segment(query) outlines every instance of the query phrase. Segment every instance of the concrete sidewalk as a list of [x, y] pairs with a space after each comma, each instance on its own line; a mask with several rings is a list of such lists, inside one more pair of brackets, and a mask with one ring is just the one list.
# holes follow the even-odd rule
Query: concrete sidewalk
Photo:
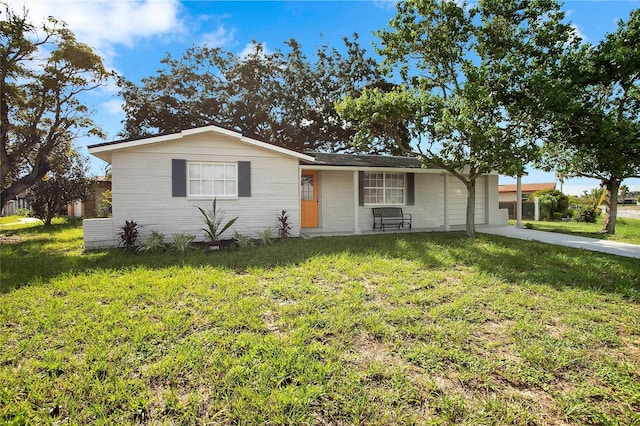
[[502, 236], [519, 239], [536, 241], [556, 245], [571, 247], [629, 257], [640, 259], [640, 245], [630, 244], [564, 234], [533, 230], [506, 225], [500, 226], [480, 225], [476, 227], [476, 232]]

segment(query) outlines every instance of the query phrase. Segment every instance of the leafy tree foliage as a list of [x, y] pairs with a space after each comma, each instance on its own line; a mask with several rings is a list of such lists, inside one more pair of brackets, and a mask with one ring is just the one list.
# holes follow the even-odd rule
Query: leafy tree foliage
[[46, 226], [50, 225], [53, 218], [65, 208], [68, 203], [78, 200], [84, 200], [90, 193], [94, 185], [94, 181], [87, 177], [89, 169], [88, 159], [74, 152], [70, 152], [60, 156], [59, 160], [55, 161], [55, 168], [51, 170], [37, 183], [29, 189], [31, 206], [35, 217], [40, 218]]
[[554, 189], [547, 189], [541, 190], [535, 192], [529, 196], [529, 200], [539, 198], [542, 209], [542, 217], [550, 220], [554, 220], [554, 213], [559, 213], [564, 214], [568, 212], [569, 208], [569, 197], [558, 190]]
[[358, 36], [354, 35], [353, 39], [344, 38], [346, 53], [324, 45], [317, 50], [315, 60], [311, 61], [302, 51], [302, 47], [294, 38], [287, 42], [288, 51], [267, 52], [262, 44], [254, 42], [251, 52], [245, 56], [238, 56], [219, 48], [197, 46], [189, 48], [179, 60], [168, 55], [162, 62], [163, 66], [156, 75], [143, 78], [141, 86], [121, 78], [119, 83], [125, 102], [126, 119], [123, 137], [132, 138], [161, 133], [170, 133], [189, 128], [213, 124], [232, 129], [274, 144], [299, 151], [306, 150], [338, 151], [352, 149], [348, 142], [353, 131], [346, 127], [335, 111], [334, 104], [344, 94], [358, 95], [364, 86], [385, 86], [375, 61], [367, 57], [365, 51], [358, 43]]
[[569, 176], [579, 176], [599, 179], [606, 192], [606, 210], [602, 232], [614, 234], [617, 214], [617, 196], [622, 180], [640, 176], [640, 9], [636, 9], [627, 22], [620, 21], [616, 32], [608, 35], [596, 47], [586, 43], [566, 57], [558, 75], [558, 84], [554, 97], [548, 100], [550, 132], [545, 148], [544, 164]]
[[16, 14], [7, 7], [0, 23], [0, 175], [1, 187], [0, 202], [2, 206], [19, 194], [43, 179], [50, 170], [54, 169], [60, 152], [71, 152], [70, 145], [74, 137], [82, 133], [102, 136], [102, 132], [92, 121], [87, 107], [78, 99], [81, 93], [92, 90], [105, 83], [111, 74], [104, 69], [101, 58], [87, 45], [77, 42], [72, 32], [63, 24], [51, 18], [40, 27], [33, 25], [23, 16]]
[[347, 96], [337, 107], [344, 119], [358, 121], [355, 143], [359, 146], [394, 146], [407, 153], [419, 156], [425, 164], [434, 164], [450, 172], [464, 183], [468, 191], [466, 223], [468, 236], [475, 236], [475, 190], [477, 179], [483, 174], [494, 171], [513, 176], [522, 173], [525, 166], [535, 156], [538, 133], [536, 118], [539, 114], [535, 95], [548, 88], [545, 77], [554, 66], [571, 36], [570, 26], [561, 23], [564, 16], [555, 0], [480, 1], [476, 4], [456, 1], [411, 0], [397, 3], [397, 13], [387, 28], [377, 33], [381, 40], [379, 52], [384, 58], [383, 65], [388, 73], [396, 72], [402, 77], [403, 85], [385, 93], [376, 89], [365, 89], [360, 97]]

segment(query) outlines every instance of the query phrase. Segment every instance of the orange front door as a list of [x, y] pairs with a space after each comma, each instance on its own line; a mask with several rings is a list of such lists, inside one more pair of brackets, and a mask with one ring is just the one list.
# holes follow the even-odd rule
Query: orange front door
[[301, 180], [301, 228], [313, 228], [319, 226], [319, 214], [318, 191], [318, 171], [313, 171], [303, 170]]

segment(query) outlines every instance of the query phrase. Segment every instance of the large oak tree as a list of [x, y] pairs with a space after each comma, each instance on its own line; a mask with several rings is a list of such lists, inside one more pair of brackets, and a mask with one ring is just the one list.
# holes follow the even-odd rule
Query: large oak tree
[[[546, 76], [566, 47], [572, 31], [570, 26], [562, 23], [564, 16], [557, 2], [549, 0], [478, 1], [476, 5], [458, 1], [410, 0], [397, 3], [397, 13], [386, 28], [377, 33], [381, 41], [379, 52], [384, 58], [383, 65], [389, 74], [394, 73], [402, 78], [403, 85], [387, 93], [374, 89], [365, 90], [361, 97], [346, 97], [337, 107], [344, 119], [359, 122], [354, 142], [360, 146], [395, 146], [410, 154], [419, 156], [425, 164], [434, 164], [450, 172], [464, 183], [467, 189], [466, 231], [469, 236], [475, 236], [475, 191], [477, 179], [483, 174], [496, 171], [513, 176], [520, 174], [535, 154], [538, 131], [536, 119], [539, 115], [535, 94], [547, 89]], [[411, 139], [405, 138], [408, 129]]]
[[102, 59], [87, 45], [79, 43], [64, 24], [52, 18], [39, 27], [29, 22], [25, 13], [21, 15], [15, 13], [7, 7], [0, 21], [0, 176], [1, 184], [0, 205], [4, 206], [9, 201], [41, 180], [55, 165], [57, 153], [69, 151], [74, 138], [81, 134], [102, 135], [101, 131], [92, 121], [87, 106], [80, 101], [80, 95], [105, 83], [110, 76], [103, 66]]
[[266, 51], [263, 44], [254, 42], [249, 54], [237, 55], [219, 48], [196, 46], [189, 49], [179, 59], [168, 55], [155, 75], [143, 78], [140, 85], [122, 78], [119, 83], [124, 100], [126, 116], [122, 137], [133, 138], [154, 134], [176, 132], [184, 129], [212, 124], [232, 129], [274, 144], [299, 151], [308, 150], [337, 151], [354, 150], [348, 141], [354, 131], [346, 127], [335, 111], [334, 103], [346, 94], [357, 96], [365, 86], [385, 86], [376, 63], [358, 43], [358, 38], [356, 34], [352, 39], [344, 38], [344, 49], [340, 50], [325, 45], [317, 49], [313, 58], [307, 57], [299, 43], [293, 39], [287, 41], [285, 50]]

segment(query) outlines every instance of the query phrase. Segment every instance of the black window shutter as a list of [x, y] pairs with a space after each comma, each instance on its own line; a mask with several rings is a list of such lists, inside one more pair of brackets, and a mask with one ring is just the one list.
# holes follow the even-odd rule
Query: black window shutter
[[415, 174], [413, 173], [407, 173], [406, 180], [407, 186], [406, 191], [407, 189], [406, 198], [406, 205], [415, 205]]
[[172, 159], [172, 197], [186, 197], [187, 187], [187, 179], [186, 164], [186, 160], [182, 159]]
[[359, 192], [358, 190], [359, 198], [359, 206], [364, 206], [364, 175], [365, 171], [359, 171], [358, 174]]
[[238, 197], [251, 197], [251, 162], [247, 161], [238, 161]]

